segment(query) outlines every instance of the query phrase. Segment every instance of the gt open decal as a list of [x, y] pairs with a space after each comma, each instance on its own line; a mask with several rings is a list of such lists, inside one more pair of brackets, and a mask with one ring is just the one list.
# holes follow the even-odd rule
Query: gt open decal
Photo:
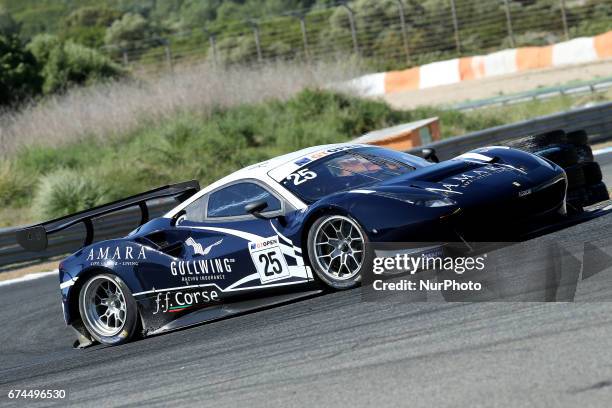
[[290, 277], [290, 271], [280, 246], [278, 237], [270, 237], [258, 242], [249, 242], [248, 246], [254, 264], [259, 274], [261, 282], [265, 283]]

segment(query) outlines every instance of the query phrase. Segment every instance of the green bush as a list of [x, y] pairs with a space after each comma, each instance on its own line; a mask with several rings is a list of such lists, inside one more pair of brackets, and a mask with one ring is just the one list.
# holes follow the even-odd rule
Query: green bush
[[39, 68], [36, 60], [32, 54], [24, 48], [19, 38], [15, 36], [0, 36], [0, 105], [9, 105], [18, 103], [26, 99], [37, 95], [41, 90], [42, 79], [39, 73]]
[[41, 35], [34, 38], [28, 47], [42, 66], [42, 76], [44, 80], [42, 88], [44, 94], [49, 94], [64, 90], [73, 85], [88, 85], [97, 81], [120, 77], [126, 74], [125, 70], [106, 56], [97, 51], [69, 40], [63, 43], [57, 36]]
[[0, 163], [0, 206], [15, 205], [22, 205], [28, 201], [28, 197], [30, 196], [34, 177], [29, 177], [28, 173], [19, 172], [11, 161], [6, 160], [1, 162]]
[[106, 31], [104, 41], [106, 45], [115, 47], [119, 50], [134, 47], [136, 43], [156, 37], [158, 33], [151, 21], [136, 13], [126, 13], [119, 19], [115, 20], [112, 24]]
[[35, 193], [34, 204], [36, 215], [44, 219], [50, 219], [69, 214], [89, 208], [108, 202], [108, 191], [97, 181], [98, 177], [92, 173], [84, 173], [79, 171], [64, 169], [60, 169], [41, 178]]
[[107, 28], [117, 19], [121, 16], [121, 13], [105, 6], [91, 6], [79, 8], [71, 13], [65, 18], [63, 28], [59, 31], [59, 35], [64, 41], [69, 39], [78, 43], [89, 47], [98, 48], [104, 45], [104, 39]]

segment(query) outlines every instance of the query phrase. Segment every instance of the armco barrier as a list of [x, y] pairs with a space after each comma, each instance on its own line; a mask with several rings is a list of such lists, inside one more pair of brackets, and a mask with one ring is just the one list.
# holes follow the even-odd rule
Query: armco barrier
[[[445, 139], [427, 146], [435, 149], [440, 160], [446, 160], [475, 148], [487, 145], [494, 145], [506, 140], [519, 138], [558, 129], [562, 129], [568, 132], [576, 130], [584, 130], [588, 133], [591, 144], [612, 139], [612, 103], [605, 103], [590, 107], [577, 109], [566, 112], [549, 115], [526, 121], [491, 128], [460, 136]], [[409, 153], [419, 154], [422, 147], [409, 150]]]
[[[427, 145], [436, 149], [438, 157], [443, 160], [451, 158], [464, 152], [481, 146], [494, 144], [502, 141], [557, 129], [562, 129], [569, 131], [584, 129], [588, 132], [591, 143], [612, 139], [612, 103], [606, 103], [595, 106], [542, 117], [531, 120], [488, 129], [461, 136], [451, 138]], [[49, 248], [45, 251], [37, 253], [27, 252], [20, 248], [17, 244], [14, 230], [0, 230], [0, 267], [24, 262], [37, 261], [68, 253], [78, 249], [84, 238], [85, 234], [83, 226], [77, 225], [50, 238]], [[139, 210], [133, 209], [106, 216], [93, 222], [96, 227], [96, 237], [105, 239], [124, 235], [135, 228], [140, 217]], [[175, 204], [167, 203], [151, 206], [151, 216], [155, 217], [161, 215]], [[417, 148], [410, 152], [419, 154], [421, 148]]]

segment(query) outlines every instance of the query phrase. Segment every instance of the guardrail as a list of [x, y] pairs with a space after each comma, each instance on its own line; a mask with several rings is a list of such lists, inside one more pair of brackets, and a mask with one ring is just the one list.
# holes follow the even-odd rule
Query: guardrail
[[[551, 115], [513, 124], [501, 126], [447, 139], [433, 143], [428, 146], [435, 148], [438, 156], [441, 160], [449, 159], [464, 152], [481, 146], [494, 144], [507, 140], [557, 129], [563, 129], [567, 131], [580, 130], [587, 130], [591, 144], [612, 139], [612, 102]], [[85, 231], [82, 225], [77, 225], [51, 238], [47, 250], [35, 253], [24, 251], [16, 242], [15, 229], [0, 230], [0, 267], [15, 264], [42, 260], [72, 252], [79, 248], [85, 236]], [[134, 208], [93, 220], [96, 227], [96, 238], [107, 239], [125, 235], [135, 228], [140, 217], [139, 209]], [[150, 212], [152, 218], [160, 216], [176, 203], [166, 202], [151, 206]], [[420, 148], [415, 148], [410, 153], [420, 154]]]
[[[576, 130], [585, 130], [589, 136], [589, 143], [593, 144], [612, 139], [612, 103], [605, 103], [593, 106], [545, 116], [517, 123], [495, 127], [460, 136], [448, 138], [431, 144], [427, 146], [435, 149], [440, 160], [446, 160], [478, 147], [495, 144], [504, 141], [523, 137], [558, 129], [562, 129], [568, 132]], [[421, 147], [410, 149], [409, 153], [420, 155]]]

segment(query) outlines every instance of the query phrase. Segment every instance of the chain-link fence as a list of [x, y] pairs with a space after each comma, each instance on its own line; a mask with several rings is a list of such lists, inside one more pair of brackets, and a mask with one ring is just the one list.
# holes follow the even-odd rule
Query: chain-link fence
[[424, 2], [413, 0], [356, 0], [325, 8], [314, 8], [307, 12], [295, 11], [264, 19], [232, 22], [217, 30], [200, 27], [166, 36], [135, 42], [123, 47], [107, 46], [104, 50], [124, 65], [137, 65], [158, 69], [160, 64], [171, 70], [178, 63], [198, 62], [205, 60], [215, 64], [256, 63], [278, 60], [297, 60], [308, 62], [326, 59], [356, 57], [372, 69], [381, 70], [400, 68], [463, 55], [475, 55], [511, 47], [545, 45], [578, 37], [598, 34], [612, 29], [612, 0], [428, 0]]

